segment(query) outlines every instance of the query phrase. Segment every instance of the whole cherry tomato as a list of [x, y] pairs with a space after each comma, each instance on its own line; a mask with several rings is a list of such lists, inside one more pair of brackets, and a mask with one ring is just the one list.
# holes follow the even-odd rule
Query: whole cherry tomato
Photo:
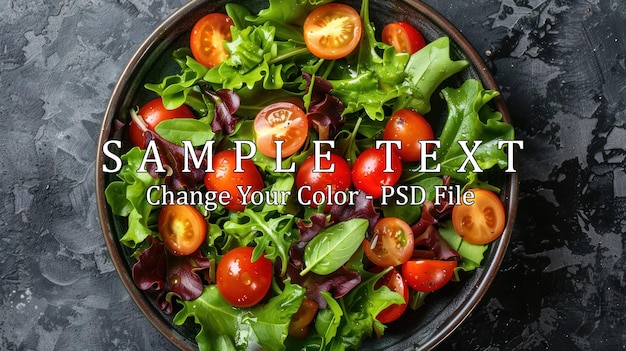
[[241, 160], [242, 172], [236, 172], [236, 152], [233, 150], [226, 150], [216, 153], [213, 157], [213, 172], [207, 172], [203, 180], [207, 190], [228, 193], [228, 204], [224, 205], [225, 208], [234, 211], [244, 211], [245, 205], [250, 199], [244, 199], [243, 194], [250, 194], [255, 191], [261, 191], [264, 187], [263, 178], [253, 162], [248, 159]]
[[331, 194], [349, 189], [351, 185], [351, 173], [350, 166], [344, 158], [336, 154], [331, 153], [329, 159], [320, 156], [318, 171], [315, 168], [315, 155], [309, 156], [300, 167], [296, 176], [296, 187], [301, 190], [301, 198], [313, 208], [317, 208], [314, 197], [314, 193], [319, 192], [327, 193], [329, 186]]
[[450, 261], [426, 259], [420, 260], [409, 260], [402, 265], [402, 275], [410, 287], [421, 292], [431, 292], [439, 289], [449, 282], [454, 275], [454, 270], [457, 266], [457, 261]]
[[224, 255], [217, 265], [216, 276], [218, 290], [222, 296], [227, 302], [236, 307], [250, 307], [260, 302], [268, 292], [272, 282], [273, 272], [273, 266], [271, 261], [264, 256], [252, 262], [253, 251], [253, 247], [237, 247]]
[[[383, 138], [387, 140], [399, 140], [401, 144], [400, 148], [393, 147], [398, 155], [403, 161], [410, 162], [418, 161], [421, 157], [422, 149], [419, 141], [429, 141], [434, 139], [433, 129], [425, 118], [416, 112], [409, 109], [400, 109], [393, 114], [385, 126], [383, 133]], [[427, 144], [427, 153], [432, 150], [434, 144]]]
[[[375, 198], [382, 197], [382, 186], [391, 186], [397, 183], [401, 176], [403, 167], [402, 162], [398, 155], [390, 149], [389, 154], [384, 146], [380, 148], [374, 147], [367, 149], [360, 154], [355, 161], [352, 168], [352, 179], [354, 186], [358, 189]], [[391, 167], [388, 170], [387, 166]]]

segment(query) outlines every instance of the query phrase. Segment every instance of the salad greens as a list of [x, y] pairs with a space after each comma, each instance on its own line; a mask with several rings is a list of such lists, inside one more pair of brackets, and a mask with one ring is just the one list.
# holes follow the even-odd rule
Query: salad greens
[[[180, 72], [163, 78], [161, 82], [145, 84], [145, 88], [162, 97], [165, 108], [173, 109], [186, 104], [197, 114], [198, 119], [164, 121], [146, 135], [166, 154], [167, 177], [158, 176], [153, 169], [139, 173], [140, 165], [149, 152], [134, 146], [121, 157], [124, 165], [104, 193], [114, 215], [128, 218], [127, 230], [119, 240], [137, 252], [136, 284], [146, 290], [158, 290], [161, 305], [176, 312], [173, 322], [180, 325], [192, 319], [200, 328], [196, 338], [200, 350], [356, 350], [368, 335], [383, 336], [386, 326], [375, 317], [387, 307], [405, 302], [400, 293], [375, 285], [387, 271], [369, 272], [361, 245], [380, 216], [401, 218], [411, 225], [421, 245], [440, 257], [459, 259], [456, 280], [461, 272], [479, 268], [488, 245], [473, 245], [461, 240], [447, 218], [451, 205], [433, 205], [435, 187], [452, 181], [466, 188], [477, 186], [496, 188], [481, 176], [483, 170], [506, 167], [507, 155], [497, 144], [501, 140], [513, 140], [513, 128], [488, 104], [499, 93], [484, 89], [480, 81], [469, 79], [457, 87], [440, 88], [443, 82], [468, 67], [468, 61], [451, 59], [449, 38], [443, 36], [412, 55], [398, 52], [394, 47], [379, 41], [370, 17], [368, 0], [363, 0], [360, 11], [364, 32], [357, 50], [342, 60], [320, 60], [309, 52], [303, 38], [302, 21], [311, 10], [332, 0], [269, 0], [269, 6], [256, 14], [235, 3], [225, 5], [225, 12], [233, 21], [232, 40], [223, 43], [230, 56], [223, 63], [209, 69], [195, 60], [187, 46], [172, 52]], [[241, 212], [230, 211], [219, 204], [214, 212], [196, 206], [209, 223], [207, 240], [193, 260], [183, 264], [164, 252], [157, 227], [158, 205], [152, 205], [145, 199], [149, 188], [162, 185], [175, 189], [202, 189], [202, 173], [187, 175], [181, 171], [185, 141], [198, 148], [213, 140], [219, 148], [230, 148], [237, 140], [254, 141], [253, 117], [269, 103], [296, 97], [301, 100], [315, 130], [301, 151], [283, 160], [282, 166], [299, 165], [312, 153], [314, 139], [335, 139], [337, 152], [351, 162], [380, 135], [388, 116], [397, 109], [410, 108], [424, 115], [431, 111], [431, 100], [438, 94], [446, 101], [448, 114], [440, 134], [436, 160], [429, 162], [425, 171], [418, 163], [404, 169], [401, 184], [427, 188], [424, 206], [380, 205], [360, 192], [355, 204], [333, 206], [327, 214], [320, 209], [304, 208], [289, 198], [287, 203], [250, 204]], [[266, 301], [250, 308], [234, 308], [221, 296], [215, 283], [215, 266], [226, 252], [239, 246], [254, 246], [253, 261], [266, 256], [275, 266], [274, 282]], [[277, 193], [295, 190], [294, 173], [276, 172], [277, 160], [257, 153], [251, 159], [263, 173], [265, 191]], [[307, 338], [298, 340], [288, 336], [289, 325], [305, 297], [317, 302], [320, 307]], [[457, 170], [466, 163], [466, 152], [458, 144], [464, 140], [483, 142], [471, 146], [476, 165], [468, 164], [465, 173]], [[168, 284], [172, 272], [183, 272], [191, 287]], [[153, 203], [163, 192], [152, 191]], [[439, 166], [439, 172], [428, 171]]]

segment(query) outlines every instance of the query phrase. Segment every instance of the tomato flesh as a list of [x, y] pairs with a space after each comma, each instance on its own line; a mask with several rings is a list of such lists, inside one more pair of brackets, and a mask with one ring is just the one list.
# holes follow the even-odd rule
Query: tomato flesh
[[402, 265], [402, 275], [410, 287], [421, 292], [433, 292], [445, 286], [451, 279], [454, 275], [454, 270], [457, 266], [457, 261], [429, 260], [409, 260]]
[[408, 261], [413, 253], [414, 247], [414, 236], [411, 227], [401, 219], [392, 217], [386, 217], [376, 221], [371, 238], [364, 240], [364, 253], [369, 260], [376, 265], [382, 267], [396, 266]]
[[[422, 152], [420, 141], [429, 141], [434, 139], [434, 133], [432, 128], [426, 119], [416, 112], [409, 109], [400, 109], [393, 114], [385, 126], [383, 133], [383, 138], [387, 140], [397, 140], [401, 142], [401, 146], [397, 149], [394, 145], [394, 150], [403, 161], [410, 162], [414, 162], [420, 160]], [[432, 152], [433, 144], [428, 143], [426, 152]]]
[[[374, 198], [378, 198], [382, 196], [382, 186], [392, 186], [400, 179], [402, 172], [402, 162], [398, 155], [394, 152], [390, 152], [388, 156], [385, 147], [378, 148], [372, 147], [362, 152], [355, 161], [352, 168], [352, 179], [354, 186], [358, 189], [363, 191]], [[387, 172], [387, 162], [390, 162], [390, 172]], [[389, 160], [386, 159], [389, 155]]]
[[[296, 176], [296, 187], [301, 190], [301, 198], [313, 208], [319, 207], [315, 202], [315, 193], [323, 192], [324, 193], [329, 192], [331, 195], [339, 191], [344, 191], [350, 188], [351, 184], [351, 179], [350, 166], [344, 158], [336, 154], [331, 153], [329, 158], [320, 157], [319, 162], [320, 169], [315, 169], [315, 155], [309, 156], [300, 167]], [[326, 206], [324, 210], [329, 210], [330, 206]]]
[[161, 210], [158, 217], [158, 231], [167, 249], [174, 254], [180, 256], [188, 255], [196, 251], [204, 242], [206, 238], [208, 224], [200, 212], [190, 205], [165, 205]]
[[489, 243], [500, 237], [503, 232], [506, 222], [505, 211], [504, 206], [500, 199], [491, 191], [484, 189], [471, 189], [474, 195], [473, 204], [468, 204], [462, 203], [453, 207], [452, 214], [452, 223], [455, 230], [459, 236], [469, 243], [481, 245]]
[[[157, 125], [162, 121], [177, 118], [195, 118], [194, 113], [185, 104], [175, 109], [170, 110], [166, 109], [161, 98], [160, 97], [152, 100], [145, 104], [138, 110], [137, 115], [142, 118], [149, 131], [154, 131]], [[145, 148], [145, 139], [142, 129], [133, 121], [131, 121], [128, 127], [129, 137], [133, 145], [137, 146], [141, 148]]]
[[203, 65], [209, 68], [219, 65], [229, 57], [229, 53], [223, 45], [224, 41], [230, 41], [232, 38], [230, 28], [234, 23], [231, 18], [224, 14], [220, 13], [211, 13], [201, 18], [193, 27], [190, 37], [190, 47], [194, 58]]
[[426, 44], [424, 37], [416, 28], [405, 22], [395, 22], [387, 24], [383, 29], [382, 34], [382, 41], [387, 44], [393, 46], [399, 52], [412, 54], [423, 48]]
[[323, 59], [333, 60], [345, 57], [353, 51], [357, 46], [361, 39], [362, 33], [362, 25], [359, 13], [354, 9], [348, 5], [337, 3], [331, 3], [320, 6], [309, 14], [305, 20], [303, 27], [305, 44], [311, 53], [316, 56]]
[[209, 190], [228, 194], [224, 207], [233, 211], [243, 211], [250, 198], [244, 198], [242, 194], [249, 195], [264, 188], [264, 182], [260, 173], [253, 162], [249, 159], [245, 159], [241, 160], [242, 172], [237, 172], [236, 167], [236, 152], [233, 150], [226, 150], [216, 153], [213, 157], [213, 172], [206, 172], [204, 179], [204, 183], [208, 191]]
[[[409, 288], [401, 274], [396, 268], [393, 268], [379, 279], [375, 285], [375, 289], [378, 289], [383, 286], [387, 286], [392, 291], [401, 294], [404, 299], [404, 304], [394, 304], [389, 306], [379, 313], [376, 317], [381, 323], [386, 324], [390, 323], [398, 319], [406, 311], [409, 300]], [[378, 272], [382, 271], [382, 267], [377, 267], [371, 271]]]
[[254, 248], [250, 247], [237, 247], [224, 255], [218, 264], [216, 272], [217, 287], [219, 292], [227, 302], [236, 307], [250, 307], [260, 302], [268, 292], [272, 282], [273, 268], [271, 261], [264, 256], [253, 262], [252, 257]]
[[287, 157], [298, 151], [304, 144], [308, 135], [308, 121], [303, 110], [296, 105], [290, 102], [279, 102], [267, 106], [260, 111], [256, 116], [254, 122], [254, 127], [258, 151], [269, 157], [277, 157], [277, 141], [282, 141], [281, 148], [281, 157]]

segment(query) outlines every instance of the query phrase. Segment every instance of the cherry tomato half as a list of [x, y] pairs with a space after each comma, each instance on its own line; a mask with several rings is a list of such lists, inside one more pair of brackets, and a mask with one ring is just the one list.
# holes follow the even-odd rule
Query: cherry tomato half
[[502, 233], [504, 229], [506, 220], [505, 215], [505, 210], [503, 204], [496, 194], [486, 189], [471, 189], [474, 194], [473, 204], [470, 205], [462, 203], [453, 207], [452, 214], [452, 224], [457, 233], [467, 242], [480, 245], [490, 243], [499, 237]]
[[424, 37], [416, 28], [405, 22], [395, 22], [387, 24], [383, 29], [382, 34], [382, 41], [386, 44], [393, 46], [397, 52], [413, 54], [425, 46], [426, 44]]
[[224, 14], [220, 13], [211, 13], [201, 18], [193, 27], [190, 37], [190, 47], [194, 58], [203, 65], [209, 68], [219, 65], [229, 57], [229, 53], [223, 43], [232, 39], [230, 28], [234, 24], [231, 18]]
[[[332, 197], [337, 192], [344, 191], [350, 188], [351, 184], [351, 175], [350, 166], [344, 158], [336, 154], [330, 153], [330, 158], [320, 157], [319, 164], [320, 170], [315, 170], [315, 155], [309, 156], [300, 167], [296, 176], [296, 187], [301, 190], [301, 197], [306, 203], [310, 202], [310, 206], [314, 208], [319, 206], [314, 202], [319, 200], [314, 198], [316, 193], [330, 193]], [[330, 206], [325, 207], [328, 210]], [[325, 204], [329, 200], [326, 199]], [[330, 186], [330, 191], [327, 190]]]
[[[166, 109], [163, 104], [162, 98], [159, 97], [150, 101], [141, 107], [137, 113], [144, 121], [149, 130], [154, 131], [156, 127], [161, 121], [176, 118], [195, 118], [194, 113], [185, 104], [175, 109], [171, 110]], [[128, 130], [130, 139], [133, 144], [134, 145], [144, 149], [144, 141], [145, 139], [142, 131], [138, 125], [132, 121], [129, 123]]]
[[277, 153], [276, 141], [282, 141], [281, 148], [281, 156], [286, 157], [292, 155], [304, 145], [308, 135], [308, 121], [303, 110], [296, 105], [290, 102], [279, 102], [267, 106], [260, 111], [256, 116], [254, 122], [254, 127], [257, 147], [260, 152], [269, 157], [276, 157]]
[[[375, 198], [382, 197], [382, 186], [392, 186], [400, 179], [403, 167], [402, 162], [398, 155], [394, 152], [390, 152], [389, 159], [387, 161], [387, 152], [385, 147], [378, 148], [372, 147], [364, 151], [358, 156], [353, 165], [352, 172], [352, 179], [354, 186], [358, 189]], [[387, 162], [390, 161], [390, 172], [386, 172]]]
[[431, 292], [441, 288], [450, 281], [454, 274], [454, 270], [457, 266], [457, 261], [432, 260], [426, 259], [424, 260], [409, 260], [402, 265], [402, 275], [410, 287], [421, 292]]
[[[393, 268], [379, 279], [375, 285], [375, 289], [379, 289], [383, 285], [388, 287], [393, 292], [400, 293], [403, 297], [405, 302], [402, 304], [394, 304], [386, 308], [375, 317], [382, 323], [385, 324], [390, 323], [398, 319], [405, 311], [408, 305], [409, 297], [409, 289], [404, 279], [400, 273], [396, 268]], [[370, 271], [377, 272], [382, 271], [383, 267], [376, 267]]]
[[301, 339], [305, 338], [308, 334], [309, 326], [313, 320], [317, 313], [318, 309], [318, 303], [305, 297], [302, 302], [297, 312], [292, 316], [288, 331], [289, 336]]
[[362, 25], [359, 13], [354, 9], [348, 5], [337, 3], [330, 3], [319, 7], [311, 12], [307, 17], [303, 25], [305, 43], [310, 52], [314, 55], [323, 59], [333, 60], [343, 58], [352, 52], [357, 46], [361, 39], [362, 33]]
[[255, 191], [261, 191], [264, 187], [264, 183], [261, 175], [253, 162], [248, 159], [241, 160], [241, 165], [243, 172], [236, 172], [236, 152], [233, 150], [226, 150], [216, 153], [213, 157], [213, 168], [214, 172], [206, 172], [204, 179], [204, 183], [208, 191], [227, 192], [229, 203], [223, 206], [227, 209], [234, 211], [244, 211], [246, 203], [251, 199], [248, 198], [244, 199], [242, 194], [250, 194]]
[[261, 301], [267, 293], [272, 283], [273, 267], [272, 262], [264, 256], [253, 262], [252, 263], [253, 247], [237, 247], [224, 255], [217, 265], [216, 274], [217, 287], [219, 292], [227, 302], [236, 307], [249, 307], [254, 305]]
[[[424, 117], [410, 109], [400, 109], [393, 114], [385, 126], [383, 133], [383, 138], [387, 140], [398, 140], [402, 143], [400, 149], [393, 147], [398, 155], [403, 161], [410, 162], [418, 161], [421, 157], [421, 146], [419, 143], [420, 140], [434, 140], [434, 133], [431, 126]], [[433, 145], [428, 143], [426, 152], [431, 152]]]
[[161, 208], [157, 221], [159, 233], [167, 249], [175, 255], [183, 256], [188, 255], [196, 251], [204, 242], [206, 238], [208, 225], [205, 219], [199, 211], [192, 206], [188, 205], [166, 205]]
[[384, 217], [376, 222], [370, 239], [365, 239], [363, 244], [366, 257], [374, 264], [381, 267], [397, 266], [409, 260], [414, 251], [414, 236], [411, 227], [401, 219], [392, 217]]

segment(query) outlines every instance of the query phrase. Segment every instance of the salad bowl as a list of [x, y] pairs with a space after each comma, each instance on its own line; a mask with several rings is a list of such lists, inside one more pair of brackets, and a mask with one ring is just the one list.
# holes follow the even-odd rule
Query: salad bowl
[[[181, 350], [197, 350], [195, 339], [197, 328], [192, 322], [179, 325], [173, 323], [171, 314], [166, 314], [157, 307], [153, 296], [137, 288], [132, 278], [133, 250], [121, 244], [120, 239], [127, 227], [124, 219], [113, 214], [105, 198], [105, 188], [115, 179], [115, 175], [101, 171], [108, 163], [103, 151], [103, 146], [116, 131], [115, 120], [127, 115], [129, 110], [148, 101], [153, 97], [153, 93], [144, 89], [144, 84], [158, 82], [164, 75], [175, 73], [177, 68], [172, 61], [172, 51], [180, 47], [189, 45], [189, 33], [196, 22], [205, 15], [214, 12], [223, 12], [224, 5], [229, 2], [241, 3], [252, 11], [267, 7], [267, 1], [191, 1], [170, 16], [142, 43], [125, 68], [112, 92], [102, 123], [98, 148], [96, 182], [98, 207], [106, 244], [123, 284], [138, 307], [160, 333]], [[361, 350], [428, 350], [434, 348], [461, 324], [481, 300], [497, 273], [511, 235], [517, 206], [518, 182], [516, 173], [507, 173], [502, 180], [500, 197], [505, 207], [507, 222], [501, 237], [490, 244], [481, 267], [463, 277], [462, 281], [434, 294], [424, 306], [411, 313], [406, 313], [401, 323], [390, 324], [383, 337], [369, 339], [361, 345]], [[479, 80], [486, 89], [498, 91], [498, 86], [479, 55], [463, 35], [446, 19], [425, 3], [412, 0], [370, 0], [370, 17], [376, 28], [382, 28], [384, 24], [400, 20], [409, 22], [423, 34], [427, 42], [446, 36], [450, 38], [451, 57], [469, 61], [469, 67], [446, 81], [444, 85], [458, 85], [469, 78]], [[501, 113], [505, 122], [511, 122], [504, 100], [500, 95], [492, 99], [493, 108]], [[433, 102], [431, 114], [445, 115], [445, 102]], [[342, 1], [356, 8], [360, 8], [360, 1]], [[442, 126], [433, 126], [436, 130]]]

